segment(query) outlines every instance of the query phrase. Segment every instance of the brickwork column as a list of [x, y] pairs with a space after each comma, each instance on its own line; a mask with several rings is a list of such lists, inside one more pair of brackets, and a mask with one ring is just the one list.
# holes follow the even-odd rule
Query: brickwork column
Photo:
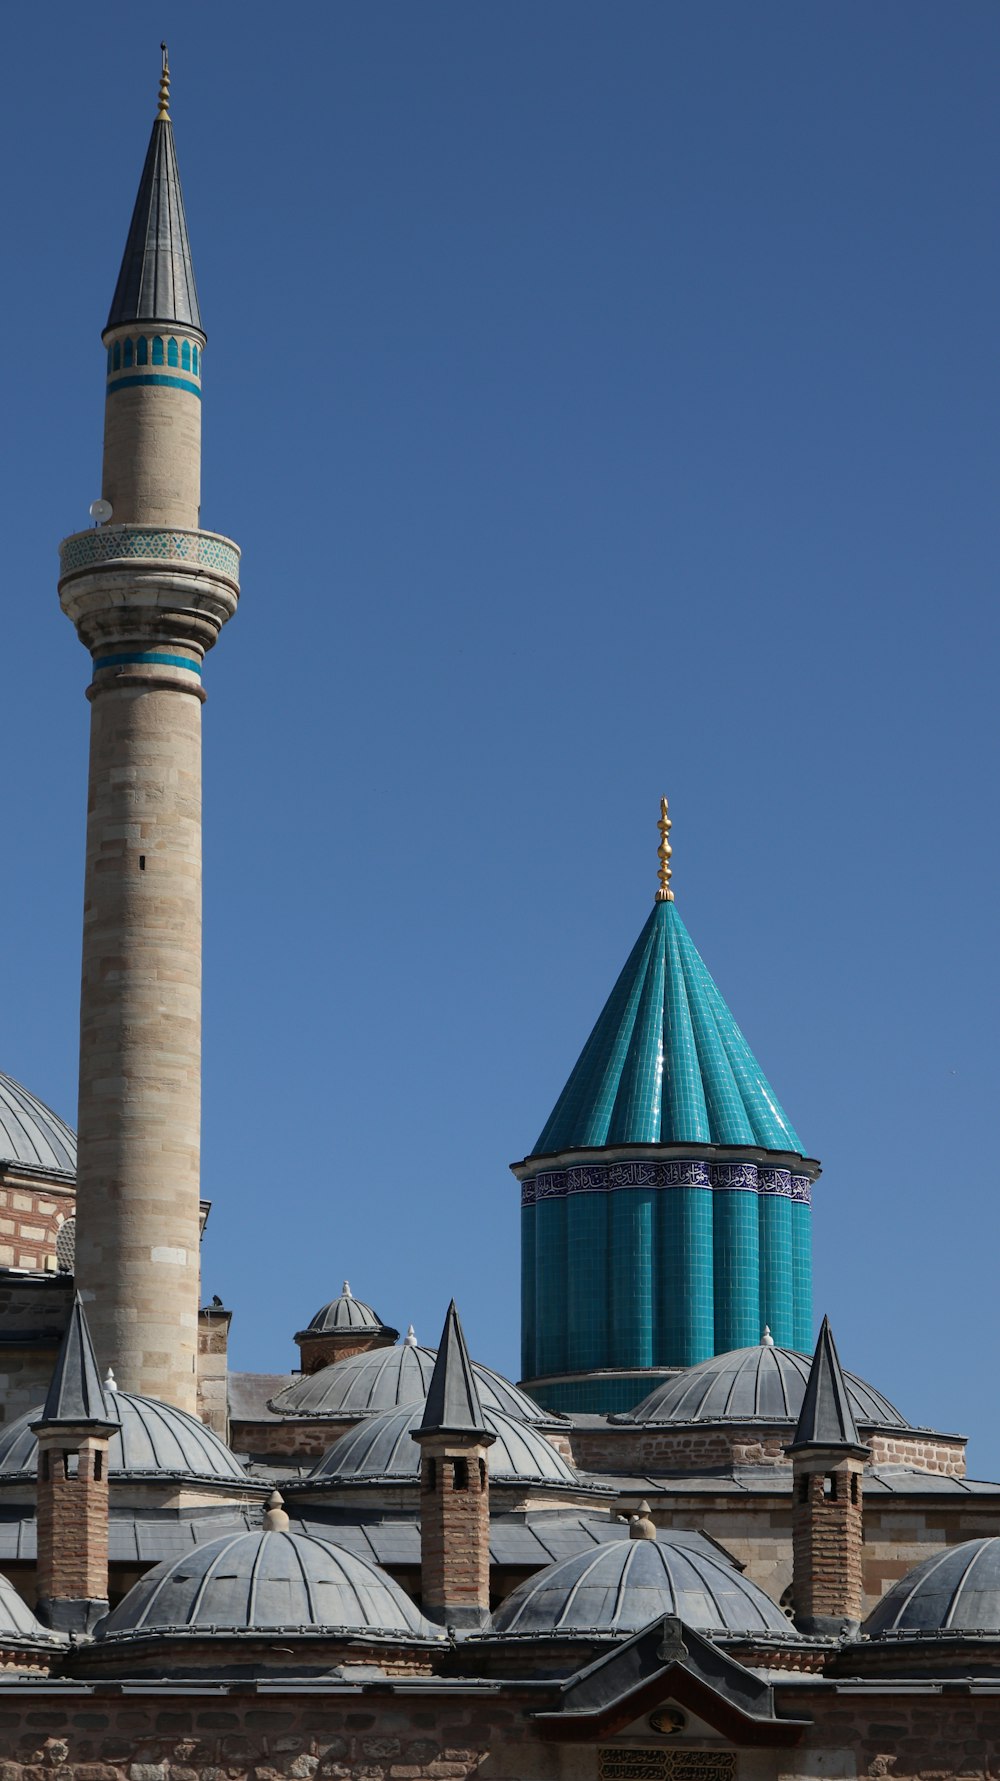
[[108, 1448], [112, 1425], [101, 1428], [91, 1424], [38, 1429], [37, 1523], [37, 1583], [39, 1619], [51, 1627], [65, 1631], [89, 1631], [108, 1610]]
[[814, 1447], [793, 1455], [793, 1605], [796, 1624], [802, 1632], [833, 1633], [856, 1629], [861, 1622], [863, 1591], [863, 1469], [865, 1450], [822, 1449]]
[[420, 1490], [422, 1611], [429, 1620], [459, 1628], [479, 1628], [488, 1620], [490, 1608], [489, 1496], [488, 1445], [493, 1437], [466, 1438], [443, 1435], [416, 1435], [421, 1447], [421, 1486]]

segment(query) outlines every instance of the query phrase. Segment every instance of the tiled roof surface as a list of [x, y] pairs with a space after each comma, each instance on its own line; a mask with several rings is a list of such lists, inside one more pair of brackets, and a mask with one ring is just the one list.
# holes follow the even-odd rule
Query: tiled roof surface
[[202, 326], [171, 122], [160, 118], [154, 122], [107, 326], [108, 330], [134, 321], [174, 323], [202, 330]]
[[549, 1154], [575, 1148], [637, 1143], [693, 1143], [762, 1148], [802, 1154], [803, 1146], [697, 951], [673, 902], [657, 901], [563, 1091], [534, 1148], [534, 1154]]

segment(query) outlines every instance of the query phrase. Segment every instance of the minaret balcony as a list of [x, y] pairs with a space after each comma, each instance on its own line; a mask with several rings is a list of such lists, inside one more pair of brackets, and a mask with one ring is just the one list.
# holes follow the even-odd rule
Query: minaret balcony
[[60, 544], [60, 603], [88, 648], [103, 647], [117, 638], [132, 637], [147, 632], [154, 637], [172, 636], [204, 651], [213, 645], [223, 624], [235, 613], [239, 595], [240, 548], [228, 537], [208, 531], [127, 524], [104, 526], [71, 535]]

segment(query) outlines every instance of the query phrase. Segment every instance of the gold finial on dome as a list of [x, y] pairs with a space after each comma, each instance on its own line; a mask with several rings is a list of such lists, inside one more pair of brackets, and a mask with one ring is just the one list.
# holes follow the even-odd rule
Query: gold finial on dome
[[660, 886], [656, 894], [656, 901], [675, 901], [674, 893], [670, 886], [672, 871], [670, 863], [672, 848], [668, 838], [672, 823], [668, 813], [668, 800], [663, 796], [660, 801], [660, 817], [657, 825], [661, 837], [658, 849], [659, 866], [658, 871]]
[[167, 45], [165, 41], [161, 43], [162, 63], [158, 102], [157, 120], [169, 120], [169, 96], [170, 78]]

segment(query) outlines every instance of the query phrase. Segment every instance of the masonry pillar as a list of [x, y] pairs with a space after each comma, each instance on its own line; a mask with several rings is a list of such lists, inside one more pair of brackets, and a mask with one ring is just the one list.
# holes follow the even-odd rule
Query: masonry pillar
[[452, 1300], [438, 1352], [421, 1427], [412, 1435], [421, 1447], [421, 1481], [420, 1488], [422, 1612], [429, 1620], [461, 1629], [479, 1628], [488, 1621], [490, 1608], [489, 1495], [488, 1449], [496, 1437], [487, 1427], [455, 1306]]
[[88, 1632], [108, 1610], [108, 1490], [109, 1440], [119, 1426], [113, 1391], [106, 1394], [101, 1384], [82, 1301], [77, 1293], [40, 1419], [31, 1425], [38, 1442], [36, 1498], [37, 1538], [37, 1614], [44, 1624], [62, 1631]]
[[793, 1470], [793, 1567], [792, 1602], [795, 1624], [803, 1633], [832, 1634], [854, 1633], [861, 1622], [863, 1595], [863, 1467], [871, 1452], [859, 1439], [850, 1401], [828, 1320], [824, 1318], [794, 1439], [788, 1448]]

